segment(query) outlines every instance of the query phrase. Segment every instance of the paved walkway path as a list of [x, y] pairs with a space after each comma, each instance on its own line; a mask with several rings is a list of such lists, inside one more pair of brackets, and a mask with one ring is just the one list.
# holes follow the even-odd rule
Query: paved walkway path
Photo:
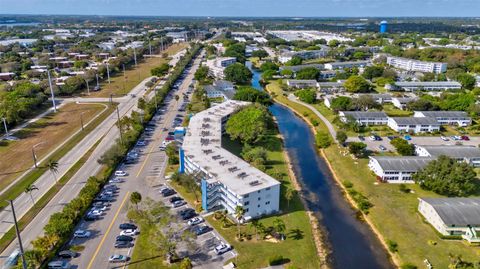
[[334, 127], [327, 118], [322, 115], [318, 110], [309, 104], [306, 103], [298, 100], [297, 97], [292, 94], [289, 94], [288, 98], [289, 100], [307, 107], [321, 119], [325, 124], [326, 125], [329, 132], [333, 139], [336, 141], [336, 137], [337, 133]]

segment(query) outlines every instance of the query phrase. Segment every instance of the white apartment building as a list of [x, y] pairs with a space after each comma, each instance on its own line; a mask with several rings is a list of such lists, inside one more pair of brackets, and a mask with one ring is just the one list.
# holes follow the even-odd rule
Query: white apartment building
[[318, 82], [315, 80], [297, 80], [289, 79], [291, 80], [287, 80], [286, 83], [288, 87], [299, 88], [303, 89], [304, 88], [314, 88], [318, 87]]
[[480, 148], [474, 146], [452, 145], [435, 145], [421, 146], [417, 145], [415, 148], [416, 155], [424, 157], [430, 157], [437, 158], [442, 155], [447, 156], [460, 162], [465, 162], [470, 165], [476, 167], [480, 167]]
[[427, 72], [432, 73], [442, 73], [446, 72], [447, 68], [447, 63], [437, 62], [429, 62], [410, 59], [406, 58], [389, 56], [387, 58], [387, 64], [397, 68], [409, 71]]
[[403, 110], [405, 109], [408, 103], [416, 100], [416, 98], [408, 97], [393, 97], [392, 100], [392, 104], [396, 107]]
[[224, 125], [231, 114], [250, 103], [230, 100], [196, 114], [191, 119], [180, 152], [180, 162], [179, 173], [192, 173], [199, 175], [202, 194], [202, 206], [205, 211], [212, 211], [223, 208], [233, 215], [237, 206], [243, 207], [245, 211], [245, 220], [279, 212], [280, 182], [251, 165], [222, 147], [221, 139], [224, 132]]
[[480, 238], [476, 235], [480, 233], [480, 198], [419, 198], [418, 212], [440, 233], [446, 236], [459, 236], [471, 243], [480, 243]]
[[224, 69], [230, 65], [236, 63], [236, 58], [234, 57], [218, 57], [216, 58], [211, 60], [207, 60], [205, 64], [209, 69], [209, 71], [210, 75], [218, 79], [223, 79], [224, 77]]
[[437, 91], [456, 90], [460, 90], [462, 87], [460, 83], [455, 81], [424, 81], [422, 82], [412, 81], [410, 82], [396, 82], [393, 84], [388, 84], [384, 87], [388, 90], [393, 91], [399, 91], [401, 90], [410, 92], [417, 91]]
[[351, 119], [355, 120], [358, 124], [366, 126], [373, 125], [386, 125], [388, 122], [388, 117], [386, 113], [384, 112], [380, 112], [360, 111], [340, 111], [339, 114], [341, 121], [346, 123], [347, 122]]
[[369, 63], [369, 61], [348, 61], [344, 62], [336, 62], [326, 63], [325, 65], [325, 69], [330, 70], [336, 70], [350, 68], [355, 68], [353, 67], [361, 68], [366, 67]]
[[428, 117], [417, 118], [413, 117], [389, 117], [387, 125], [392, 129], [397, 132], [402, 133], [416, 133], [435, 132], [440, 131], [441, 124], [434, 118]]
[[325, 57], [327, 56], [330, 50], [330, 48], [326, 46], [323, 46], [322, 49], [318, 50], [314, 50], [294, 51], [282, 51], [278, 57], [278, 59], [281, 63], [285, 63], [289, 61], [294, 57], [298, 57], [305, 60], [308, 59], [313, 59]]
[[430, 162], [435, 159], [430, 157], [408, 156], [370, 156], [370, 158], [368, 166], [370, 170], [374, 172], [377, 177], [377, 180], [384, 182], [391, 183], [414, 183], [412, 176], [417, 172], [422, 169]]
[[472, 120], [465, 111], [414, 111], [414, 117], [430, 117], [434, 118], [442, 125], [456, 125], [461, 127], [465, 127], [471, 125]]

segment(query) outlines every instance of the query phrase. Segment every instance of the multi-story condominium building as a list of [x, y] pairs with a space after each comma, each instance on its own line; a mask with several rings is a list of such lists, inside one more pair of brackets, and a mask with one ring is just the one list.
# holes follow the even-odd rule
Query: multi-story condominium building
[[430, 157], [408, 156], [370, 156], [369, 164], [368, 165], [370, 170], [372, 170], [376, 175], [378, 180], [383, 182], [392, 183], [414, 183], [412, 176], [417, 172], [422, 169], [430, 162], [435, 159]]
[[308, 59], [313, 59], [325, 57], [327, 56], [330, 50], [330, 48], [326, 46], [321, 46], [323, 47], [319, 50], [314, 50], [294, 51], [285, 51], [281, 52], [278, 58], [278, 59], [281, 63], [285, 63], [289, 61], [294, 57], [298, 57], [305, 60]]
[[340, 111], [339, 114], [340, 118], [342, 122], [347, 122], [351, 119], [355, 120], [358, 124], [367, 126], [370, 125], [386, 125], [388, 121], [388, 117], [386, 113], [382, 112], [359, 111]]
[[326, 63], [325, 65], [325, 69], [330, 70], [335, 70], [342, 69], [358, 67], [356, 68], [362, 68], [368, 65], [369, 63], [369, 61], [347, 61], [345, 62], [338, 62]]
[[415, 111], [413, 116], [416, 117], [431, 117], [436, 119], [440, 124], [445, 125], [457, 125], [461, 127], [463, 127], [471, 125], [472, 121], [471, 117], [469, 117], [467, 113], [463, 111]]
[[480, 239], [478, 235], [480, 234], [480, 198], [419, 198], [418, 210], [429, 223], [441, 234], [447, 236], [459, 236], [471, 243], [480, 243]]
[[400, 133], [416, 133], [435, 132], [440, 131], [440, 127], [441, 125], [435, 118], [427, 117], [418, 118], [414, 117], [388, 117], [388, 126], [392, 129]]
[[211, 211], [222, 208], [233, 214], [237, 206], [243, 207], [245, 211], [244, 219], [256, 218], [279, 211], [280, 183], [270, 176], [259, 170], [222, 147], [221, 139], [224, 132], [224, 126], [230, 115], [240, 108], [250, 103], [230, 100], [196, 114], [191, 119], [180, 152], [180, 166], [179, 171], [183, 173], [194, 174], [200, 181], [202, 196], [202, 206], [205, 211]]
[[427, 81], [419, 82], [413, 81], [411, 82], [396, 82], [393, 84], [388, 84], [384, 87], [388, 90], [393, 91], [398, 91], [400, 90], [412, 92], [415, 91], [440, 91], [453, 90], [457, 90], [461, 89], [461, 83], [454, 81]]
[[470, 165], [476, 167], [480, 167], [480, 148], [473, 146], [468, 146], [446, 145], [440, 145], [418, 146], [418, 144], [415, 148], [416, 155], [426, 157], [431, 157], [436, 158], [442, 155], [447, 156], [460, 162], [465, 162]]
[[447, 63], [437, 62], [430, 62], [422, 61], [411, 59], [399, 57], [387, 56], [387, 64], [397, 68], [409, 71], [427, 72], [432, 73], [441, 73], [446, 72], [447, 68]]
[[224, 69], [230, 65], [236, 63], [236, 58], [234, 57], [219, 57], [211, 60], [207, 60], [205, 64], [209, 69], [209, 72], [211, 76], [213, 76], [218, 79], [223, 79], [224, 77]]

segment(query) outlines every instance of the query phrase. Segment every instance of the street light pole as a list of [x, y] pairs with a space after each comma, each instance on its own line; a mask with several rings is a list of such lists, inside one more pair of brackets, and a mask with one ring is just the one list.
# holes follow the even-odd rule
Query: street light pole
[[114, 94], [110, 94], [110, 99], [109, 97], [110, 105], [113, 105], [113, 98]]
[[111, 81], [110, 83], [110, 77], [109, 66], [108, 62], [106, 63], [107, 73], [108, 82], [110, 85]]
[[54, 113], [55, 112], [57, 111], [55, 100], [53, 89], [52, 83], [51, 79], [50, 70], [47, 69], [48, 78], [49, 82], [49, 85], [51, 93], [52, 99]]
[[83, 115], [83, 114], [86, 112], [81, 112], [80, 116], [81, 126], [81, 130], [84, 131]]
[[135, 67], [137, 67], [137, 60], [136, 49], [137, 48], [133, 47], [134, 55], [134, 59]]
[[88, 79], [85, 79], [87, 88], [87, 95], [90, 95], [90, 92]]
[[22, 243], [19, 229], [16, 216], [14, 207], [13, 202], [13, 200], [9, 200], [9, 201], [11, 208], [15, 226], [16, 233], [19, 245], [20, 250], [20, 254], [22, 258], [22, 265], [23, 269], [27, 269], [27, 265], [24, 253], [23, 245]]
[[1, 118], [3, 119], [3, 122], [5, 130], [5, 134], [8, 138], [9, 135], [6, 122], [6, 118], [5, 117]]
[[39, 143], [38, 143], [33, 146], [32, 147], [32, 154], [35, 168], [38, 168], [37, 159], [35, 152], [35, 147], [36, 147], [44, 143], [45, 142], [41, 142]]

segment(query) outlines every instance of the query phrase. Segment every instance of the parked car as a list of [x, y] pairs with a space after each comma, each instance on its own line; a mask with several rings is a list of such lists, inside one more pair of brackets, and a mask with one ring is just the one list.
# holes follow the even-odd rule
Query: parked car
[[132, 242], [124, 241], [116, 241], [114, 247], [117, 248], [129, 248], [133, 246], [133, 243]]
[[129, 223], [123, 223], [119, 225], [119, 229], [124, 230], [133, 229], [137, 229], [137, 226], [135, 224]]
[[363, 136], [358, 136], [358, 139], [361, 141], [365, 141], [365, 137]]
[[460, 139], [467, 141], [469, 141], [470, 140], [468, 136], [464, 135], [460, 137], [462, 138]]
[[110, 263], [114, 263], [125, 262], [129, 260], [129, 257], [122, 255], [116, 254], [109, 256], [109, 261]]
[[94, 206], [93, 208], [94, 210], [105, 211], [107, 210], [107, 206], [103, 205], [98, 205], [100, 206]]
[[138, 140], [140, 141], [137, 141], [136, 146], [145, 146], [146, 144], [146, 142], [142, 140]]
[[207, 225], [203, 225], [201, 226], [195, 226], [192, 230], [194, 234], [198, 236], [206, 233], [209, 231], [210, 231], [210, 227], [206, 226]]
[[176, 194], [176, 192], [172, 189], [167, 189], [163, 191], [161, 191], [162, 196], [165, 197], [166, 197]]
[[118, 177], [119, 176], [127, 176], [128, 175], [125, 171], [117, 170], [114, 175]]
[[370, 135], [372, 136], [369, 136], [369, 139], [372, 141], [376, 141], [376, 137], [374, 135]]
[[96, 207], [103, 207], [101, 206], [109, 207], [110, 205], [110, 203], [106, 202], [97, 202], [93, 203], [93, 206]]
[[146, 127], [145, 130], [147, 132], [155, 131], [154, 130], [154, 128], [150, 127]]
[[176, 139], [172, 136], [167, 136], [165, 139], [165, 141], [172, 141]]
[[181, 219], [185, 221], [197, 216], [197, 213], [194, 211], [189, 211], [188, 213], [181, 215]]
[[120, 235], [116, 237], [116, 241], [125, 241], [130, 242], [134, 240], [134, 238], [132, 236]]
[[187, 208], [185, 209], [184, 209], [180, 211], [179, 210], [179, 215], [183, 216], [184, 215], [192, 213], [195, 213], [195, 210], [191, 208]]
[[89, 238], [91, 234], [91, 232], [87, 230], [78, 230], [74, 232], [74, 237], [81, 238]]
[[138, 229], [125, 229], [120, 232], [120, 235], [130, 236], [134, 236], [139, 234], [139, 233]]
[[94, 221], [100, 219], [100, 216], [96, 215], [87, 214], [84, 218], [85, 221]]
[[387, 137], [390, 141], [398, 137], [396, 136], [387, 136]]
[[379, 147], [380, 150], [384, 151], [388, 150], [387, 149], [385, 146], [381, 145]]
[[123, 179], [116, 177], [114, 178], [110, 180], [109, 179], [109, 183], [114, 183], [112, 184], [117, 183], [123, 183], [124, 181]]
[[193, 226], [194, 226], [203, 222], [204, 221], [203, 218], [199, 217], [195, 217], [191, 219], [187, 222], [188, 225]]
[[51, 261], [53, 262], [49, 262], [47, 266], [50, 269], [68, 269], [72, 267], [68, 261]]
[[410, 141], [411, 140], [411, 136], [409, 135], [405, 135], [404, 138], [405, 140]]
[[174, 202], [183, 200], [183, 198], [177, 196], [173, 196], [175, 197], [172, 197], [169, 199], [170, 203], [174, 203]]
[[172, 203], [172, 207], [175, 208], [180, 207], [186, 204], [187, 203], [183, 200], [179, 200], [177, 201], [176, 201]]
[[222, 242], [221, 244], [217, 245], [214, 249], [215, 253], [218, 255], [220, 255], [227, 252], [231, 250], [233, 248], [228, 244], [226, 244]]
[[59, 257], [68, 259], [77, 257], [79, 254], [79, 253], [69, 250], [62, 250], [64, 251], [60, 251], [58, 254]]
[[439, 137], [444, 141], [449, 141], [449, 139], [447, 137], [443, 136]]

